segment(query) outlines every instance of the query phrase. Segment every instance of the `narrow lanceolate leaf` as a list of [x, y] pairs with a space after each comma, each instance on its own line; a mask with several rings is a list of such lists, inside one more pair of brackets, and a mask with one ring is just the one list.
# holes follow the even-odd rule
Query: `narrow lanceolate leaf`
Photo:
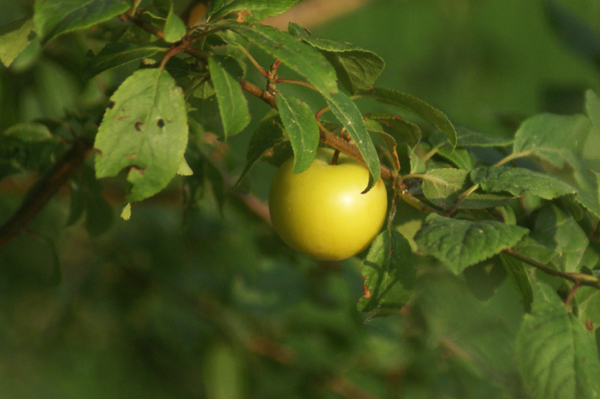
[[350, 93], [355, 93], [356, 91], [373, 85], [385, 67], [384, 61], [376, 54], [372, 52], [351, 44], [327, 39], [322, 39], [310, 37], [303, 38], [303, 40], [323, 53], [335, 69], [339, 80]]
[[279, 115], [264, 118], [260, 123], [253, 135], [248, 146], [246, 157], [246, 164], [242, 172], [234, 186], [234, 190], [240, 184], [251, 169], [263, 156], [266, 152], [282, 141], [284, 137], [283, 133], [284, 129], [282, 122]]
[[372, 98], [380, 102], [398, 106], [413, 112], [426, 121], [432, 124], [445, 134], [452, 148], [457, 145], [457, 132], [452, 124], [444, 113], [421, 100], [407, 94], [399, 92], [395, 90], [380, 88], [373, 88], [356, 91], [362, 97]]
[[143, 46], [137, 46], [131, 43], [123, 42], [109, 43], [96, 55], [88, 56], [86, 63], [86, 76], [90, 78], [104, 71], [146, 58], [150, 58], [160, 52], [166, 52], [168, 48], [153, 45]]
[[275, 28], [263, 25], [249, 25], [234, 23], [227, 21], [226, 27], [244, 37], [261, 48], [265, 52], [281, 60], [281, 62], [294, 71], [305, 78], [311, 83], [325, 96], [337, 92], [336, 74], [334, 69], [320, 52], [310, 46], [295, 39], [289, 34], [282, 32]]
[[[423, 182], [423, 192], [426, 198], [433, 204], [442, 208], [450, 210], [461, 200], [461, 196], [473, 187], [474, 184], [468, 179], [469, 172], [465, 170], [448, 168], [436, 169], [428, 173]], [[498, 206], [510, 200], [513, 196], [501, 194], [485, 193], [475, 191], [468, 194], [459, 205], [459, 209], [480, 209]]]
[[34, 19], [37, 34], [46, 42], [62, 34], [81, 29], [88, 28], [123, 13], [128, 10], [131, 6], [130, 2], [126, 0], [36, 0], [34, 7]]
[[316, 121], [315, 116], [309, 106], [305, 103], [301, 103], [297, 98], [279, 93], [276, 97], [276, 103], [284, 125], [287, 131], [294, 153], [294, 162], [293, 173], [299, 173], [307, 169], [311, 164], [315, 157], [317, 148], [319, 143], [319, 128]]
[[215, 8], [211, 15], [211, 19], [219, 18], [231, 12], [241, 10], [250, 12], [253, 19], [260, 21], [270, 16], [274, 16], [282, 13], [286, 11], [300, 0], [264, 0], [260, 1], [252, 0], [234, 0], [219, 8]]
[[571, 313], [549, 286], [539, 284], [535, 287], [536, 293], [533, 312], [525, 317], [517, 336], [516, 345], [516, 358], [522, 379], [534, 399], [576, 399], [600, 397], [600, 362], [594, 336], [586, 330], [581, 320]]
[[406, 239], [398, 232], [386, 230], [374, 240], [364, 263], [361, 274], [365, 278], [364, 289], [365, 295], [359, 300], [357, 307], [359, 311], [372, 312], [376, 315], [383, 316], [398, 312], [409, 300], [413, 290], [416, 278], [416, 264], [413, 258], [410, 245]]
[[164, 28], [164, 40], [169, 43], [175, 42], [181, 39], [186, 33], [186, 28], [184, 23], [174, 12], [172, 7], [171, 7], [166, 20]]
[[157, 69], [144, 69], [136, 72], [123, 82], [111, 98], [112, 106], [106, 111], [96, 137], [95, 147], [99, 153], [95, 162], [97, 178], [115, 176], [125, 168], [129, 168], [127, 179], [133, 186], [126, 198], [128, 202], [139, 201], [155, 194], [164, 188], [176, 174], [186, 149], [188, 138], [187, 116], [183, 93], [168, 72]]
[[350, 135], [360, 152], [368, 167], [370, 174], [370, 178], [368, 186], [366, 192], [376, 184], [380, 177], [380, 164], [377, 152], [373, 143], [366, 129], [362, 115], [356, 105], [344, 92], [339, 92], [325, 97], [329, 106], [331, 111], [342, 124]]
[[517, 197], [529, 192], [544, 199], [553, 199], [565, 195], [574, 194], [578, 191], [568, 184], [549, 175], [540, 173], [524, 168], [496, 167], [482, 167], [471, 171], [470, 176], [473, 183], [478, 183], [484, 191], [493, 192], [509, 192]]
[[524, 310], [527, 313], [531, 312], [533, 301], [533, 291], [530, 278], [524, 268], [522, 262], [510, 256], [501, 253], [499, 256], [508, 276], [512, 280], [515, 285], [521, 302], [522, 302]]
[[528, 231], [527, 229], [494, 221], [473, 221], [448, 218], [433, 214], [428, 216], [422, 228], [417, 232], [415, 239], [420, 251], [436, 258], [446, 265], [454, 273], [459, 274], [466, 268], [499, 253], [504, 249], [509, 248], [516, 244]]
[[8, 68], [17, 57], [29, 44], [35, 35], [33, 19], [29, 17], [25, 17], [4, 26], [0, 27], [0, 62]]
[[247, 102], [237, 78], [238, 74], [235, 67], [239, 67], [236, 61], [230, 57], [216, 56], [209, 58], [208, 64], [220, 111], [225, 137], [234, 135], [242, 131], [250, 123], [250, 115]]
[[534, 155], [549, 162], [559, 168], [563, 167], [566, 162], [575, 167], [576, 163], [576, 154], [580, 153], [591, 128], [590, 120], [585, 115], [565, 115], [539, 114], [524, 121], [516, 132], [513, 147], [513, 154], [530, 152]]

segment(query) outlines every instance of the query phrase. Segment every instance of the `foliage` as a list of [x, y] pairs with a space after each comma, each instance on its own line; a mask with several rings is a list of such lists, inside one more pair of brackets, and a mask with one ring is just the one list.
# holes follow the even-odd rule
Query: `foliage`
[[[6, 398], [18, 391], [45, 392], [45, 386], [61, 397], [95, 396], [105, 383], [113, 396], [240, 398], [245, 397], [439, 397], [592, 398], [600, 395], [600, 234], [600, 153], [589, 149], [600, 143], [600, 98], [591, 90], [585, 92], [586, 114], [569, 115], [542, 113], [525, 118], [511, 135], [481, 132], [454, 125], [442, 111], [409, 94], [375, 85], [386, 64], [376, 53], [345, 42], [316, 37], [294, 22], [286, 32], [259, 23], [266, 17], [281, 14], [298, 1], [214, 0], [197, 20], [186, 19], [172, 0], [35, 0], [30, 15], [0, 27], [0, 58], [6, 75], [34, 66], [59, 82], [48, 91], [44, 101], [23, 106], [32, 117], [12, 117], [0, 124], [0, 178], [8, 180], [37, 173], [43, 175], [18, 206], [9, 198], [0, 204], [8, 216], [0, 230], [0, 264], [7, 282], [4, 290], [17, 305], [1, 317], [7, 322], [24, 323], [27, 294], [38, 295], [50, 286], [59, 292], [47, 305], [52, 314], [41, 335], [21, 339], [0, 328], [0, 336], [10, 344], [1, 356], [13, 357], [32, 339], [39, 342], [18, 367], [27, 368], [36, 355], [47, 365], [31, 385], [13, 382], [6, 387]], [[370, 172], [368, 191], [380, 178], [386, 181], [391, 204], [387, 224], [366, 253], [341, 263], [316, 263], [286, 248], [273, 233], [252, 176], [269, 179], [261, 160], [277, 166], [293, 155], [295, 174], [309, 167], [320, 144], [358, 159]], [[571, 44], [577, 23], [552, 2], [547, 5], [558, 32]], [[80, 270], [59, 265], [58, 258], [81, 251], [88, 264]], [[68, 215], [52, 198], [67, 181], [71, 190]], [[78, 227], [77, 238], [62, 244], [58, 226]], [[24, 251], [24, 231], [37, 239], [33, 251]], [[122, 205], [121, 220], [113, 221], [111, 202]], [[75, 72], [65, 78], [55, 66], [59, 61]], [[245, 154], [245, 163], [237, 161], [238, 146]], [[96, 369], [107, 372], [104, 378], [95, 377]], [[594, 51], [573, 45], [587, 56]], [[82, 231], [97, 239], [92, 246]], [[12, 370], [0, 370], [6, 380]], [[182, 207], [168, 206], [175, 199]]]

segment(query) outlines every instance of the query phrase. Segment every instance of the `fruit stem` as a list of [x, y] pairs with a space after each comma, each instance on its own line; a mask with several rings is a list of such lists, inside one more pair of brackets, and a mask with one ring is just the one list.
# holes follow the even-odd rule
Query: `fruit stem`
[[331, 161], [331, 165], [337, 165], [338, 160], [339, 158], [340, 150], [336, 149], [335, 150]]

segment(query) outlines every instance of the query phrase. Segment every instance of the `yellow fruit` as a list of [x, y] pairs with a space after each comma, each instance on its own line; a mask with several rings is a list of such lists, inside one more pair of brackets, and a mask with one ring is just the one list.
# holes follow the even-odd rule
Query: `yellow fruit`
[[336, 165], [331, 165], [333, 150], [319, 148], [315, 159], [307, 170], [298, 174], [292, 174], [293, 158], [289, 159], [279, 168], [272, 182], [269, 198], [269, 208], [274, 229], [286, 244], [292, 248], [313, 258], [321, 260], [341, 260], [355, 255], [365, 249], [378, 234], [385, 220], [387, 208], [387, 196], [385, 186], [381, 180], [367, 193], [361, 194], [367, 185], [369, 177], [368, 170], [358, 162], [341, 153]]

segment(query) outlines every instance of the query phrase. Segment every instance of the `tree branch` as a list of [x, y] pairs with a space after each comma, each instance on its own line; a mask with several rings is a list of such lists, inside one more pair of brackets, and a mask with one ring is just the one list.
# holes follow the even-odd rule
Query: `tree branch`
[[79, 138], [74, 141], [72, 148], [65, 155], [62, 160], [58, 163], [29, 191], [20, 207], [4, 225], [0, 229], [0, 250], [9, 242], [24, 230], [46, 204], [67, 181], [85, 160], [92, 150], [92, 144], [85, 139]]

